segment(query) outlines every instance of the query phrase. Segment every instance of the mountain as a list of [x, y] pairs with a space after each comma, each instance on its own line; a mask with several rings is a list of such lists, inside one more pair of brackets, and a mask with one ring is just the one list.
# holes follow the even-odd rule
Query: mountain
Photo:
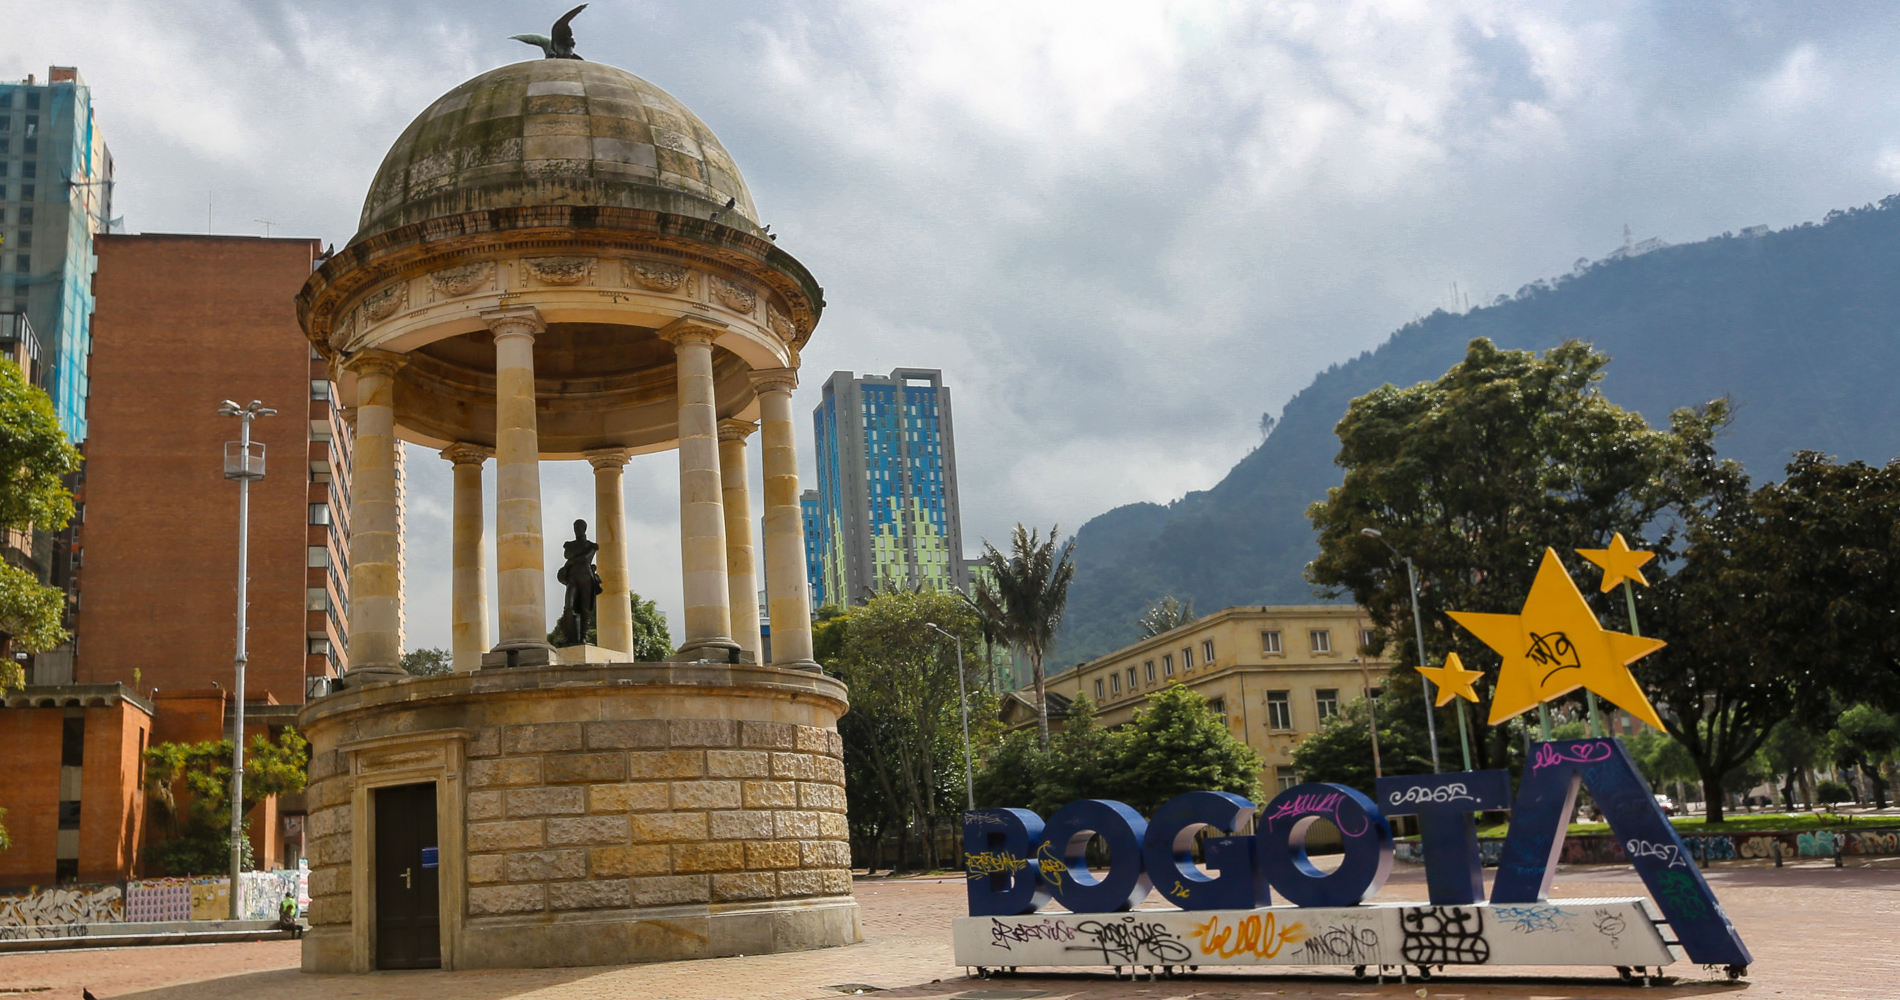
[[1136, 640], [1135, 619], [1150, 601], [1170, 592], [1205, 613], [1232, 606], [1318, 602], [1301, 573], [1318, 548], [1303, 511], [1341, 481], [1333, 428], [1352, 399], [1386, 383], [1406, 385], [1437, 378], [1460, 359], [1469, 340], [1483, 336], [1506, 348], [1545, 350], [1571, 337], [1588, 341], [1612, 357], [1602, 388], [1608, 398], [1662, 426], [1671, 410], [1727, 395], [1737, 403], [1736, 419], [1719, 443], [1724, 455], [1741, 461], [1757, 481], [1778, 478], [1790, 452], [1805, 448], [1880, 464], [1900, 452], [1900, 194], [1859, 209], [1831, 212], [1824, 220], [1770, 233], [1759, 227], [1673, 248], [1650, 240], [1462, 314], [1437, 313], [1399, 329], [1381, 347], [1325, 371], [1289, 402], [1268, 437], [1217, 485], [1164, 506], [1140, 502], [1090, 519], [1076, 535], [1076, 563], [1063, 639], [1050, 670], [1106, 653]]

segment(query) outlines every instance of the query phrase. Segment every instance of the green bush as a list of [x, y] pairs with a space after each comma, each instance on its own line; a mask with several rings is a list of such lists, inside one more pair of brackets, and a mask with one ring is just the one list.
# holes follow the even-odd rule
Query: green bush
[[1819, 781], [1815, 787], [1815, 797], [1816, 801], [1830, 807], [1838, 803], [1853, 800], [1853, 794], [1851, 790], [1845, 783], [1830, 779]]

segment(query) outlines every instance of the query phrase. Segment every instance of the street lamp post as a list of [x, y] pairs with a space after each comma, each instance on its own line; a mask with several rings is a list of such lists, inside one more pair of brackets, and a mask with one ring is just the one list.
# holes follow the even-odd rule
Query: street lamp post
[[965, 687], [961, 641], [959, 637], [932, 623], [925, 623], [927, 628], [951, 639], [955, 643], [956, 655], [956, 671], [958, 680], [966, 774], [966, 796], [968, 809], [974, 811], [972, 760], [969, 725], [967, 695]]
[[[1408, 571], [1408, 582], [1415, 626], [1415, 640], [1419, 666], [1426, 666], [1426, 657], [1423, 641], [1422, 618], [1419, 604], [1417, 574], [1413, 560], [1401, 553], [1383, 538], [1382, 532], [1377, 528], [1363, 528], [1360, 534], [1378, 541], [1396, 557], [1404, 561]], [[1429, 740], [1434, 773], [1440, 773], [1441, 769], [1435, 731], [1435, 713], [1433, 705], [1433, 685], [1429, 679], [1421, 675], [1424, 690]]]
[[224, 477], [238, 481], [240, 487], [237, 601], [236, 626], [232, 780], [230, 795], [231, 818], [230, 837], [230, 919], [241, 919], [241, 886], [243, 799], [245, 690], [248, 570], [248, 500], [250, 483], [264, 477], [264, 445], [256, 444], [256, 455], [252, 454], [251, 425], [256, 417], [276, 415], [277, 411], [254, 400], [242, 407], [232, 400], [224, 400], [218, 414], [240, 418], [240, 441], [226, 443]]
[[1382, 778], [1382, 768], [1377, 729], [1376, 710], [1376, 699], [1372, 697], [1372, 690], [1369, 677], [1369, 670], [1364, 657], [1354, 657], [1354, 661], [1361, 668], [1368, 710], [1372, 755], [1376, 779]]

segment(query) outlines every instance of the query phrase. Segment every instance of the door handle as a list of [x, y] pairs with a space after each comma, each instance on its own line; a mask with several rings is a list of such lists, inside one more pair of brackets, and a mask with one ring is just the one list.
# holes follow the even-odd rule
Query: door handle
[[408, 869], [406, 868], [402, 874], [405, 881], [405, 889], [412, 889], [412, 869]]

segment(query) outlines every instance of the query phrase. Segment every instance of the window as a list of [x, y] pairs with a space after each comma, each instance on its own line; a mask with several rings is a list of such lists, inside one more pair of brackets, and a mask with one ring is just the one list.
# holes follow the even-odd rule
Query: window
[[1213, 698], [1208, 703], [1208, 707], [1210, 711], [1222, 717], [1224, 723], [1226, 718], [1224, 698]]
[[1262, 652], [1269, 655], [1282, 653], [1281, 635], [1278, 630], [1267, 630], [1261, 632]]
[[1276, 768], [1275, 773], [1277, 789], [1281, 791], [1291, 788], [1300, 783], [1298, 774], [1290, 769]]
[[1212, 664], [1215, 658], [1214, 647], [1214, 643], [1212, 639], [1202, 641], [1202, 659], [1204, 664]]
[[27, 273], [31, 271], [31, 256], [23, 253], [16, 256], [15, 266], [15, 270], [21, 273]]
[[330, 604], [327, 589], [320, 587], [307, 588], [306, 610], [311, 611], [328, 611]]
[[1361, 629], [1359, 633], [1359, 642], [1361, 650], [1369, 650], [1373, 648], [1374, 644], [1374, 634], [1372, 630], [1368, 629]]
[[1095, 695], [1098, 702], [1105, 698], [1105, 687], [1103, 679], [1097, 678], [1094, 682]]
[[1338, 689], [1317, 689], [1315, 693], [1318, 719], [1322, 722], [1338, 713]]
[[332, 523], [330, 506], [327, 502], [309, 503], [309, 524], [316, 525], [328, 525]]
[[21, 206], [18, 210], [18, 223], [23, 226], [33, 224], [34, 220], [34, 211], [32, 207], [28, 206]]
[[330, 652], [330, 641], [326, 638], [308, 638], [307, 651], [309, 655], [318, 655], [327, 656]]
[[1131, 666], [1126, 669], [1127, 685], [1131, 691], [1135, 690], [1138, 686], [1137, 675], [1137, 671], [1135, 667]]
[[1175, 666], [1174, 659], [1172, 654], [1164, 654], [1162, 658], [1164, 673], [1167, 676], [1173, 676], [1175, 672]]
[[314, 400], [327, 400], [331, 399], [330, 384], [327, 379], [311, 379], [310, 384], [310, 398]]
[[31, 247], [33, 234], [31, 230], [21, 230], [16, 237], [18, 247], [26, 248]]
[[1121, 679], [1119, 674], [1110, 674], [1111, 690], [1113, 694], [1119, 694], [1121, 691]]
[[1330, 631], [1323, 629], [1309, 630], [1309, 640], [1310, 648], [1313, 653], [1328, 653], [1332, 651], [1330, 641]]
[[1192, 669], [1194, 665], [1193, 653], [1191, 647], [1181, 649], [1181, 657], [1184, 670]]
[[22, 178], [37, 178], [37, 161], [27, 161], [22, 163]]
[[1156, 680], [1156, 669], [1155, 662], [1151, 660], [1145, 662], [1145, 677], [1147, 682], [1153, 684]]
[[1292, 728], [1290, 710], [1289, 691], [1269, 691], [1267, 695], [1268, 721], [1269, 730], [1288, 730]]
[[307, 550], [307, 568], [326, 568], [329, 564], [329, 554], [326, 546], [309, 546]]

